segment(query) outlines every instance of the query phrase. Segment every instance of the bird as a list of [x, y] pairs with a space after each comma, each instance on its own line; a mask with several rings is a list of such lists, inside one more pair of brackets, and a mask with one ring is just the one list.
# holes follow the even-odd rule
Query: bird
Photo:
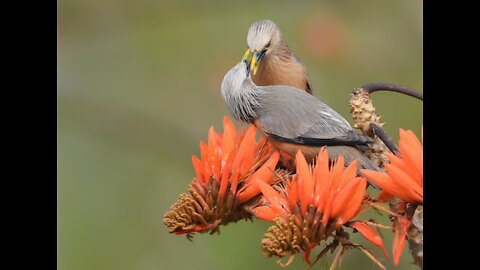
[[357, 169], [369, 169], [378, 171], [382, 170], [362, 153], [373, 141], [370, 137], [357, 133], [343, 117], [314, 96], [291, 86], [283, 85], [261, 86], [255, 85], [250, 76], [248, 62], [245, 58], [227, 72], [221, 84], [221, 93], [225, 104], [232, 116], [236, 119], [244, 122], [253, 123], [261, 133], [269, 139], [276, 148], [292, 157], [300, 150], [309, 162], [313, 161], [322, 147], [326, 147], [328, 151], [330, 160], [335, 160], [342, 154], [346, 166], [357, 159]]
[[249, 73], [251, 72], [252, 81], [258, 86], [277, 85], [288, 85], [312, 94], [312, 89], [307, 70], [304, 64], [292, 53], [287, 44], [279, 27], [272, 20], [260, 20], [253, 23], [250, 27], [247, 36], [247, 50], [243, 56], [242, 60], [246, 60], [249, 64]]

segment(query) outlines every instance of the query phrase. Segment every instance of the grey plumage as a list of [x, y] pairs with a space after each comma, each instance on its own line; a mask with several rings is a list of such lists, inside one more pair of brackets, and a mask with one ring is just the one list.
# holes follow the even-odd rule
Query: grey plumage
[[255, 110], [259, 106], [258, 101], [258, 93], [254, 91], [244, 91], [242, 86], [244, 83], [248, 84], [247, 75], [247, 69], [248, 67], [244, 61], [241, 61], [224, 76], [221, 87], [221, 93], [226, 105], [233, 117], [240, 121], [250, 122], [257, 118]]
[[320, 146], [327, 145], [330, 157], [335, 159], [340, 153], [344, 156], [347, 164], [357, 158], [360, 168], [379, 170], [380, 169], [363, 154], [358, 147], [373, 142], [371, 138], [357, 133], [343, 117], [315, 97], [305, 92], [289, 86], [280, 85], [272, 86], [256, 86], [247, 75], [247, 65], [241, 61], [226, 74], [222, 83], [221, 92], [227, 107], [236, 119], [254, 123], [273, 139], [282, 142], [310, 146], [318, 152]]
[[311, 95], [305, 92], [296, 90], [292, 87], [286, 86], [262, 86], [254, 89], [258, 96], [257, 100], [260, 106], [255, 110], [263, 126], [268, 127], [265, 131], [280, 136], [290, 138], [303, 137], [323, 139], [328, 139], [335, 138], [346, 135], [353, 130], [346, 120], [326, 105]]

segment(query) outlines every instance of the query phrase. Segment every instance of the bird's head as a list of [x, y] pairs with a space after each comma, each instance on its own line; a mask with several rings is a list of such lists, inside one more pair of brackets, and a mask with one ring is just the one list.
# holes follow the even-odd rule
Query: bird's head
[[282, 34], [280, 30], [276, 24], [272, 21], [268, 20], [262, 20], [255, 22], [250, 26], [247, 37], [247, 42], [248, 48], [243, 57], [241, 61], [246, 61], [249, 65], [250, 71], [255, 75], [261, 60], [278, 46], [282, 40]]
[[249, 71], [249, 64], [242, 60], [225, 74], [221, 87], [221, 93], [227, 107], [234, 117], [239, 120], [249, 122], [257, 118], [255, 110], [258, 105], [256, 98], [257, 95], [255, 90], [255, 86], [248, 75]]
[[224, 96], [234, 92], [240, 91], [245, 80], [249, 74], [249, 67], [248, 63], [244, 60], [242, 60], [236, 65], [227, 72], [223, 79], [221, 87], [221, 91]]

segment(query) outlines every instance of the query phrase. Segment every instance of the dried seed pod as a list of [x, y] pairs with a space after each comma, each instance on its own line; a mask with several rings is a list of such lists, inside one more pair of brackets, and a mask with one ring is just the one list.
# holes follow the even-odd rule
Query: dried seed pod
[[384, 153], [392, 153], [379, 138], [374, 133], [371, 127], [371, 124], [375, 124], [380, 127], [381, 127], [385, 124], [380, 122], [380, 116], [376, 115], [376, 111], [369, 93], [365, 90], [361, 88], [355, 88], [351, 94], [350, 105], [350, 110], [354, 123], [354, 127], [360, 130], [364, 134], [374, 139], [374, 143], [370, 145], [369, 150], [365, 151], [368, 158], [381, 168], [388, 160]]

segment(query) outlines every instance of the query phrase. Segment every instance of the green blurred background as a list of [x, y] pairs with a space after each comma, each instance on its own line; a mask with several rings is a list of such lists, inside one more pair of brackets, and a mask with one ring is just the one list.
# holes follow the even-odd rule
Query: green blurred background
[[[269, 224], [265, 222], [241, 222], [221, 228], [220, 236], [204, 234], [196, 235], [192, 243], [182, 236], [170, 235], [162, 223], [163, 215], [181, 192], [185, 191], [194, 174], [190, 161], [191, 154], [198, 154], [198, 141], [206, 138], [208, 128], [212, 125], [221, 130], [222, 115], [228, 115], [220, 94], [220, 84], [225, 73], [240, 60], [246, 48], [246, 34], [251, 22], [265, 18], [277, 22], [291, 48], [308, 68], [315, 95], [351, 121], [348, 111], [349, 94], [353, 88], [369, 82], [391, 82], [422, 90], [422, 20], [423, 4], [420, 0], [320, 1], [197, 1], [58, 0], [58, 268], [62, 270], [99, 269], [103, 270], [212, 269], [281, 269], [272, 258], [264, 258], [258, 245]], [[411, 129], [420, 136], [423, 115], [421, 102], [398, 94], [381, 92], [374, 94], [374, 104], [386, 123], [385, 130], [397, 141], [399, 127]], [[367, 257], [356, 249], [343, 258], [342, 269], [376, 269]], [[406, 247], [398, 269], [415, 269]], [[307, 269], [298, 256], [288, 269]], [[387, 249], [391, 252], [391, 231], [385, 231]], [[332, 259], [330, 255], [314, 269], [324, 269]], [[380, 249], [367, 245], [380, 256]], [[384, 263], [389, 268], [394, 268], [390, 261]]]

